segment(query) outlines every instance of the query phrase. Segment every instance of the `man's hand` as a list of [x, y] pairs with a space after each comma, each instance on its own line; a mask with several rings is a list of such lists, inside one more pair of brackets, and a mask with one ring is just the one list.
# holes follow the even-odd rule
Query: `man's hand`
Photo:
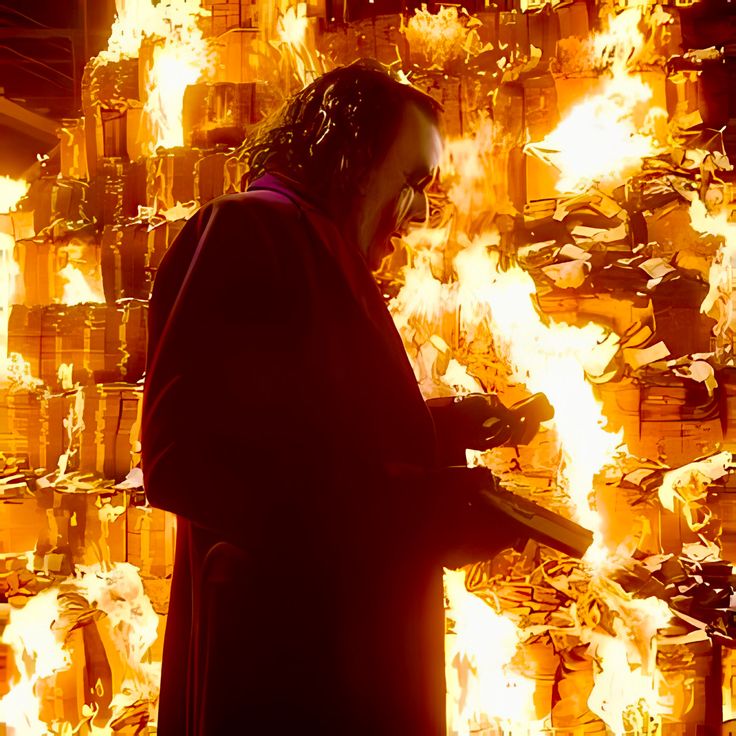
[[465, 465], [465, 449], [486, 450], [504, 445], [527, 444], [538, 431], [540, 423], [554, 417], [554, 411], [544, 394], [538, 393], [510, 407], [504, 406], [497, 396], [489, 394], [471, 394], [467, 396], [431, 399], [426, 402], [434, 420], [441, 459], [447, 465]]

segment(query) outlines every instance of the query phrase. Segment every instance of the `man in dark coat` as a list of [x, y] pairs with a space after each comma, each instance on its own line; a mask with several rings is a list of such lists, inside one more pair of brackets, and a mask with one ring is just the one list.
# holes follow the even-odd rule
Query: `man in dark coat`
[[246, 193], [215, 199], [190, 220], [165, 257], [156, 278], [150, 308], [150, 346], [144, 405], [143, 456], [146, 491], [152, 503], [178, 514], [177, 551], [164, 653], [159, 736], [238, 734], [392, 734], [434, 736], [445, 732], [442, 566], [464, 563], [474, 554], [490, 555], [512, 542], [517, 530], [508, 520], [496, 525], [474, 505], [476, 493], [493, 482], [486, 470], [443, 467], [438, 460], [438, 440], [468, 446], [471, 437], [439, 438], [387, 309], [371, 274], [388, 252], [391, 233], [426, 209], [424, 190], [440, 159], [439, 109], [431, 99], [370, 65], [357, 64], [330, 72], [297, 95], [252, 142], [247, 156], [255, 179]]

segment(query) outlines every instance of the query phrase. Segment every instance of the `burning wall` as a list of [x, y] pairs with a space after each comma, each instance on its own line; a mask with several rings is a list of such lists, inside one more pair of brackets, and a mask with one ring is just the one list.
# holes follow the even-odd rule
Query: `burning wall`
[[346, 2], [346, 24], [329, 2], [291, 3], [121, 0], [108, 49], [86, 66], [83, 116], [59, 126], [59, 156], [31, 186], [0, 182], [0, 224], [3, 393], [2, 412], [0, 626], [2, 630], [0, 713], [13, 734], [67, 733], [78, 725], [98, 733], [154, 731], [157, 667], [172, 561], [173, 519], [146, 506], [139, 466], [140, 383], [144, 367], [146, 302], [160, 257], [199, 203], [240, 188], [247, 171], [237, 148], [252, 127], [292, 91], [326, 69], [365, 54], [394, 67], [443, 103], [447, 144], [440, 176], [433, 186], [427, 223], [407, 236], [378, 274], [425, 396], [494, 390], [508, 403], [542, 390], [556, 408], [556, 419], [530, 444], [467, 458], [491, 467], [509, 490], [573, 518], [595, 532], [595, 544], [581, 562], [534, 543], [446, 575], [448, 720], [451, 734], [720, 734], [721, 722], [732, 717], [733, 568], [736, 528], [730, 472], [734, 438], [732, 177], [721, 134], [702, 125], [704, 68], [724, 62], [722, 49], [687, 49], [682, 42], [683, 4], [504, 3], [405, 9], [402, 3]]

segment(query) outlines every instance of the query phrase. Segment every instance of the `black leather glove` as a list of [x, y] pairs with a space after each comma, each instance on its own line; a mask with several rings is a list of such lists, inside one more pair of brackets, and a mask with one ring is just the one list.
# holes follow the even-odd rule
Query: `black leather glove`
[[426, 401], [435, 424], [441, 462], [448, 465], [465, 465], [465, 449], [486, 450], [504, 445], [527, 444], [535, 435], [541, 422], [554, 417], [554, 410], [543, 394], [538, 393], [507, 408], [494, 394], [472, 394], [460, 397], [445, 397]]

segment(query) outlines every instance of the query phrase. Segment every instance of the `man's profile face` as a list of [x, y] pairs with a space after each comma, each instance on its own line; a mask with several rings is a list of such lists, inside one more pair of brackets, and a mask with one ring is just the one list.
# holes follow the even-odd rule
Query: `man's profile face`
[[409, 104], [405, 110], [396, 135], [385, 156], [369, 174], [365, 187], [365, 196], [360, 200], [351, 216], [357, 237], [358, 246], [371, 270], [378, 270], [383, 259], [392, 251], [390, 239], [393, 234], [398, 232], [412, 219], [425, 217], [427, 203], [424, 191], [439, 163], [442, 149], [442, 138], [436, 125], [417, 105]]

